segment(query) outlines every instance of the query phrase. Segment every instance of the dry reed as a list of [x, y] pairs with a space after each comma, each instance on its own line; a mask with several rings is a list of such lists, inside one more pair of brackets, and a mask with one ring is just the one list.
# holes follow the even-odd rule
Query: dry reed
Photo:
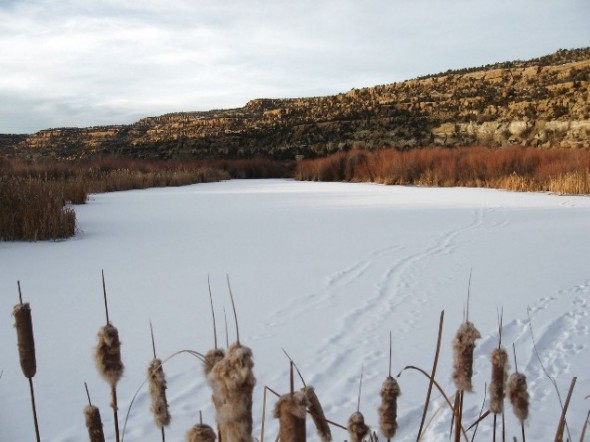
[[528, 393], [526, 376], [524, 374], [516, 372], [509, 377], [507, 384], [507, 394], [512, 406], [515, 415], [522, 423], [528, 418], [529, 412], [529, 395]]
[[492, 367], [491, 382], [489, 387], [490, 399], [490, 409], [492, 413], [499, 414], [503, 412], [504, 396], [505, 398], [507, 376], [508, 362], [508, 355], [506, 350], [502, 347], [493, 350], [491, 354], [491, 361]]
[[214, 365], [208, 377], [213, 390], [213, 400], [217, 413], [216, 419], [220, 432], [220, 438], [225, 442], [252, 442], [252, 395], [256, 380], [252, 370], [254, 366], [251, 349], [234, 342], [229, 348], [225, 357]]
[[303, 391], [293, 393], [289, 393], [280, 397], [276, 404], [274, 412], [274, 417], [278, 419], [280, 424], [279, 435], [281, 442], [305, 442], [306, 438], [306, 415], [309, 402], [306, 395]]
[[89, 440], [91, 442], [105, 442], [105, 437], [103, 431], [103, 426], [99, 409], [96, 407], [91, 405], [87, 405], [84, 409], [84, 413], [86, 426], [88, 430]]
[[472, 382], [473, 368], [473, 355], [475, 347], [475, 341], [481, 337], [480, 333], [475, 327], [473, 323], [469, 321], [465, 321], [459, 328], [453, 341], [454, 361], [452, 378], [457, 389], [461, 391], [473, 392]]
[[347, 428], [350, 436], [350, 442], [362, 442], [365, 437], [370, 433], [370, 428], [366, 425], [363, 414], [359, 411], [355, 411], [350, 417], [347, 424]]
[[150, 408], [153, 414], [155, 424], [161, 428], [170, 425], [171, 417], [166, 396], [167, 382], [163, 369], [161, 360], [157, 358], [154, 358], [149, 365], [147, 372], [147, 376], [149, 387], [149, 391], [151, 399], [151, 406]]
[[216, 439], [216, 435], [214, 430], [208, 425], [202, 423], [193, 426], [186, 434], [186, 442], [214, 442]]
[[12, 313], [15, 319], [15, 326], [17, 333], [17, 337], [19, 356], [21, 369], [25, 377], [32, 378], [35, 376], [37, 367], [36, 366], [35, 345], [31, 312], [29, 303], [21, 303], [14, 306]]
[[331, 431], [326, 418], [322, 407], [313, 387], [311, 386], [305, 386], [301, 391], [304, 393], [309, 403], [308, 411], [313, 420], [319, 437], [322, 442], [327, 442], [332, 440]]
[[397, 423], [397, 399], [400, 395], [401, 391], [397, 381], [393, 377], [388, 376], [383, 383], [380, 392], [382, 400], [381, 404], [378, 409], [379, 415], [379, 424], [380, 430], [384, 437], [389, 439], [394, 437], [398, 426]]

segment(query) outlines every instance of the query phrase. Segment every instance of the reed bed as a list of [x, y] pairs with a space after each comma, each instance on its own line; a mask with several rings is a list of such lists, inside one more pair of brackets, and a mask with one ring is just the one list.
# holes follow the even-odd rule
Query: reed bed
[[387, 184], [450, 187], [456, 186], [496, 188], [517, 191], [548, 191], [563, 194], [590, 194], [590, 151], [554, 148], [550, 149], [542, 149], [518, 146], [512, 146], [501, 148], [474, 147], [461, 148], [423, 148], [404, 151], [389, 149], [374, 151], [355, 150], [340, 152], [325, 158], [303, 160], [296, 165], [295, 178], [299, 180], [316, 181], [335, 181], [372, 182]]
[[[252, 394], [256, 383], [252, 350], [240, 342], [234, 300], [231, 294], [236, 321], [237, 341], [226, 350], [215, 347], [205, 355], [191, 350], [184, 350], [162, 360], [157, 358], [152, 330], [153, 359], [149, 362], [147, 379], [142, 385], [147, 384], [152, 401], [151, 408], [156, 424], [160, 429], [169, 424], [175, 404], [169, 404], [165, 396], [167, 385], [163, 370], [165, 363], [177, 354], [188, 353], [199, 358], [203, 364], [203, 376], [212, 389], [212, 401], [215, 407], [217, 430], [203, 423], [201, 415], [198, 423], [188, 430], [185, 436], [187, 442], [212, 442], [218, 439], [225, 442], [253, 442]], [[514, 356], [515, 373], [508, 377], [509, 356], [501, 344], [501, 322], [499, 331], [500, 343], [492, 352], [489, 367], [491, 378], [489, 401], [482, 406], [479, 419], [468, 428], [461, 412], [468, 397], [463, 394], [473, 390], [472, 380], [475, 343], [481, 336], [473, 324], [466, 319], [460, 326], [453, 340], [453, 380], [457, 389], [454, 397], [446, 394], [435, 378], [440, 349], [444, 312], [441, 313], [434, 365], [430, 373], [417, 367], [408, 366], [397, 375], [398, 380], [405, 370], [412, 369], [424, 374], [430, 381], [419, 429], [417, 420], [407, 421], [402, 424], [415, 426], [420, 441], [429, 430], [429, 425], [423, 425], [429, 412], [431, 421], [437, 417], [439, 410], [432, 411], [430, 405], [430, 392], [434, 386], [451, 411], [454, 440], [475, 440], [477, 426], [490, 415], [504, 415], [503, 398], [509, 398], [514, 413], [521, 425], [520, 441], [524, 442], [526, 438], [524, 422], [529, 418], [529, 397], [525, 374], [518, 371], [515, 351]], [[278, 396], [273, 415], [279, 420], [279, 439], [283, 442], [306, 442], [306, 417], [310, 415], [317, 427], [319, 439], [325, 442], [332, 440], [331, 427], [348, 434], [339, 434], [334, 440], [346, 438], [351, 442], [377, 441], [380, 436], [388, 440], [395, 439], [398, 428], [397, 416], [398, 408], [397, 400], [401, 391], [400, 384], [391, 374], [391, 340], [390, 336], [390, 372], [383, 383], [380, 393], [381, 399], [378, 412], [380, 434], [374, 433], [361, 412], [361, 391], [363, 374], [360, 379], [356, 411], [352, 413], [345, 426], [326, 417], [313, 388], [306, 385], [298, 371], [304, 386], [300, 391], [294, 391], [293, 370], [295, 364], [291, 360], [291, 376], [290, 391], [282, 395], [265, 386], [265, 401], [267, 389]], [[106, 325], [100, 328], [95, 353], [98, 372], [107, 381], [113, 393], [112, 404], [114, 412], [116, 440], [119, 440], [117, 413], [116, 386], [123, 374], [124, 367], [121, 358], [121, 345], [117, 329], [110, 323], [103, 273], [103, 285], [106, 319]], [[30, 380], [36, 373], [36, 367], [30, 307], [21, 301], [14, 309], [20, 360], [23, 372]], [[101, 442], [105, 440], [99, 409], [91, 404], [87, 388], [88, 404], [84, 408], [84, 417], [90, 442]], [[557, 426], [554, 441], [562, 441], [566, 430], [566, 416], [576, 381], [573, 377]], [[503, 418], [502, 440], [506, 438]], [[264, 436], [264, 416], [262, 426], [262, 440]], [[583, 439], [586, 427], [580, 429]]]

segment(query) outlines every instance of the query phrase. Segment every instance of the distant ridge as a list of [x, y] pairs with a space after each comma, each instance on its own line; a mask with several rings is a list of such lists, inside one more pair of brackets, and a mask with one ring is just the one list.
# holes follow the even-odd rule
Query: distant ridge
[[473, 145], [500, 146], [512, 144], [546, 147], [590, 148], [590, 48], [560, 50], [552, 54], [526, 61], [519, 60], [444, 72], [401, 82], [358, 89], [332, 96], [291, 99], [254, 99], [241, 108], [200, 112], [180, 112], [142, 119], [133, 124], [80, 128], [47, 129], [28, 136], [10, 135], [0, 136], [0, 149], [19, 157], [77, 159], [106, 155], [115, 155], [137, 158], [243, 158], [263, 156], [279, 159], [293, 159], [297, 155], [308, 157], [324, 156], [338, 150], [357, 148], [375, 149], [385, 147], [404, 149], [423, 146], [466, 146]]

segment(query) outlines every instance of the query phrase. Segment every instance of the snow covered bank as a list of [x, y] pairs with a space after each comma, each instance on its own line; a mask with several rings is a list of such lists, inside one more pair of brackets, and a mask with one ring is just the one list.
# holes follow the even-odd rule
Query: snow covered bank
[[[438, 380], [451, 393], [451, 340], [462, 319], [469, 273], [473, 268], [471, 318], [483, 335], [476, 351], [474, 384], [477, 392], [466, 399], [465, 422], [474, 420], [482, 404], [485, 382], [489, 382], [489, 353], [497, 344], [497, 310], [504, 308], [504, 343], [517, 345], [519, 371], [527, 373], [532, 401], [528, 440], [544, 440], [555, 431], [560, 412], [556, 394], [533, 351], [529, 324], [530, 315], [540, 357], [548, 374], [555, 377], [563, 396], [572, 376], [579, 376], [568, 421], [574, 439], [578, 438], [590, 403], [582, 398], [590, 393], [588, 337], [590, 288], [590, 198], [471, 189], [435, 189], [361, 184], [296, 182], [287, 180], [237, 181], [95, 195], [87, 205], [76, 207], [80, 234], [64, 242], [0, 243], [0, 340], [3, 350], [0, 360], [0, 441], [34, 440], [26, 379], [21, 375], [11, 312], [18, 300], [16, 281], [20, 279], [25, 300], [32, 303], [38, 370], [35, 382], [42, 440], [56, 442], [86, 440], [82, 409], [86, 401], [83, 383], [88, 382], [94, 405], [100, 406], [108, 439], [113, 433], [108, 386], [97, 375], [91, 356], [98, 328], [104, 323], [100, 270], [104, 268], [112, 323], [119, 328], [126, 371], [118, 390], [122, 416], [144, 377], [151, 355], [149, 320], [154, 324], [158, 354], [162, 358], [186, 347], [203, 352], [214, 346], [206, 278], [210, 274], [218, 321], [230, 305], [224, 276], [229, 273], [239, 312], [241, 340], [253, 349], [257, 382], [254, 401], [255, 433], [259, 435], [263, 385], [286, 392], [289, 365], [280, 348], [285, 348], [298, 364], [308, 383], [314, 385], [328, 417], [343, 424], [356, 408], [356, 393], [362, 364], [365, 370], [361, 410], [376, 430], [379, 386], [387, 374], [388, 333], [393, 330], [393, 372], [409, 364], [431, 369], [440, 310], [447, 312]], [[185, 431], [196, 422], [199, 409], [210, 424], [214, 417], [199, 361], [182, 354], [166, 364], [172, 420], [168, 440], [182, 440]], [[401, 390], [398, 440], [414, 440], [427, 387], [426, 379], [408, 371], [399, 379]], [[147, 390], [143, 389], [132, 411], [125, 436], [126, 441], [160, 441], [160, 435], [152, 423]], [[440, 412], [427, 434], [427, 440], [447, 440], [449, 414]], [[521, 434], [510, 411], [507, 415], [508, 437]], [[489, 420], [478, 429], [480, 440], [490, 440]], [[268, 422], [266, 436], [275, 438], [276, 423]], [[442, 404], [440, 397], [434, 396], [431, 414]], [[335, 441], [348, 437], [334, 429]], [[309, 422], [308, 434], [316, 438]]]

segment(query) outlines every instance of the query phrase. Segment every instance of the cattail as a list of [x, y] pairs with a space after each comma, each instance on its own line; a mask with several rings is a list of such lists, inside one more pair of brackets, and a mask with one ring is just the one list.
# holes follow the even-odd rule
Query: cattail
[[114, 387], [123, 375], [124, 366], [121, 360], [121, 345], [117, 328], [108, 323], [100, 328], [97, 337], [98, 342], [95, 351], [95, 360], [99, 374], [113, 387]]
[[280, 426], [279, 435], [281, 442], [306, 442], [306, 414], [309, 403], [306, 394], [302, 391], [286, 394], [280, 397], [276, 404], [274, 412], [274, 416], [279, 419]]
[[370, 433], [370, 428], [365, 424], [364, 417], [360, 411], [355, 411], [350, 417], [348, 421], [347, 427], [350, 437], [351, 442], [362, 442], [365, 437]]
[[384, 437], [389, 439], [394, 437], [398, 426], [396, 421], [397, 417], [397, 399], [401, 393], [398, 383], [393, 377], [388, 376], [383, 383], [380, 393], [382, 400], [378, 410], [379, 414], [379, 422], [380, 430]]
[[105, 442], [105, 439], [103, 431], [103, 426], [99, 409], [96, 407], [91, 405], [87, 405], [84, 409], [85, 420], [90, 442]]
[[507, 386], [508, 397], [512, 405], [514, 414], [522, 423], [528, 418], [529, 410], [529, 395], [527, 389], [527, 384], [526, 377], [524, 374], [516, 372], [511, 375], [508, 381]]
[[151, 398], [151, 410], [153, 414], [156, 425], [161, 428], [169, 425], [171, 420], [166, 394], [167, 384], [161, 360], [156, 358], [151, 361], [151, 362], [148, 368], [147, 375], [149, 386], [149, 390]]
[[17, 333], [17, 338], [20, 362], [21, 368], [24, 376], [30, 379], [34, 377], [36, 373], [36, 367], [35, 346], [31, 311], [29, 303], [21, 303], [14, 306], [12, 313], [15, 319], [15, 326]]
[[503, 412], [503, 408], [506, 386], [508, 363], [508, 355], [506, 350], [502, 347], [492, 350], [491, 357], [492, 370], [491, 377], [491, 382], [489, 387], [490, 399], [490, 411], [495, 414], [499, 414]]
[[214, 365], [208, 377], [213, 390], [213, 401], [216, 407], [217, 415], [217, 423], [220, 430], [220, 439], [228, 442], [252, 442], [252, 395], [256, 380], [252, 370], [254, 366], [251, 349], [235, 342], [229, 348], [225, 357]]
[[305, 395], [309, 403], [308, 410], [314, 422], [319, 437], [322, 442], [327, 442], [332, 440], [331, 431], [326, 418], [322, 407], [313, 387], [311, 386], [306, 386], [301, 390]]
[[207, 378], [211, 371], [216, 364], [224, 358], [225, 354], [224, 350], [219, 348], [215, 348], [208, 351], [205, 355], [203, 366], [204, 373]]
[[470, 321], [465, 321], [458, 330], [453, 342], [454, 357], [453, 378], [455, 385], [458, 390], [470, 392], [473, 391], [472, 383], [473, 367], [473, 355], [475, 347], [475, 341], [481, 337], [480, 333]]
[[216, 436], [215, 432], [209, 425], [203, 424], [197, 424], [192, 427], [186, 434], [186, 442], [213, 442], [216, 440]]

